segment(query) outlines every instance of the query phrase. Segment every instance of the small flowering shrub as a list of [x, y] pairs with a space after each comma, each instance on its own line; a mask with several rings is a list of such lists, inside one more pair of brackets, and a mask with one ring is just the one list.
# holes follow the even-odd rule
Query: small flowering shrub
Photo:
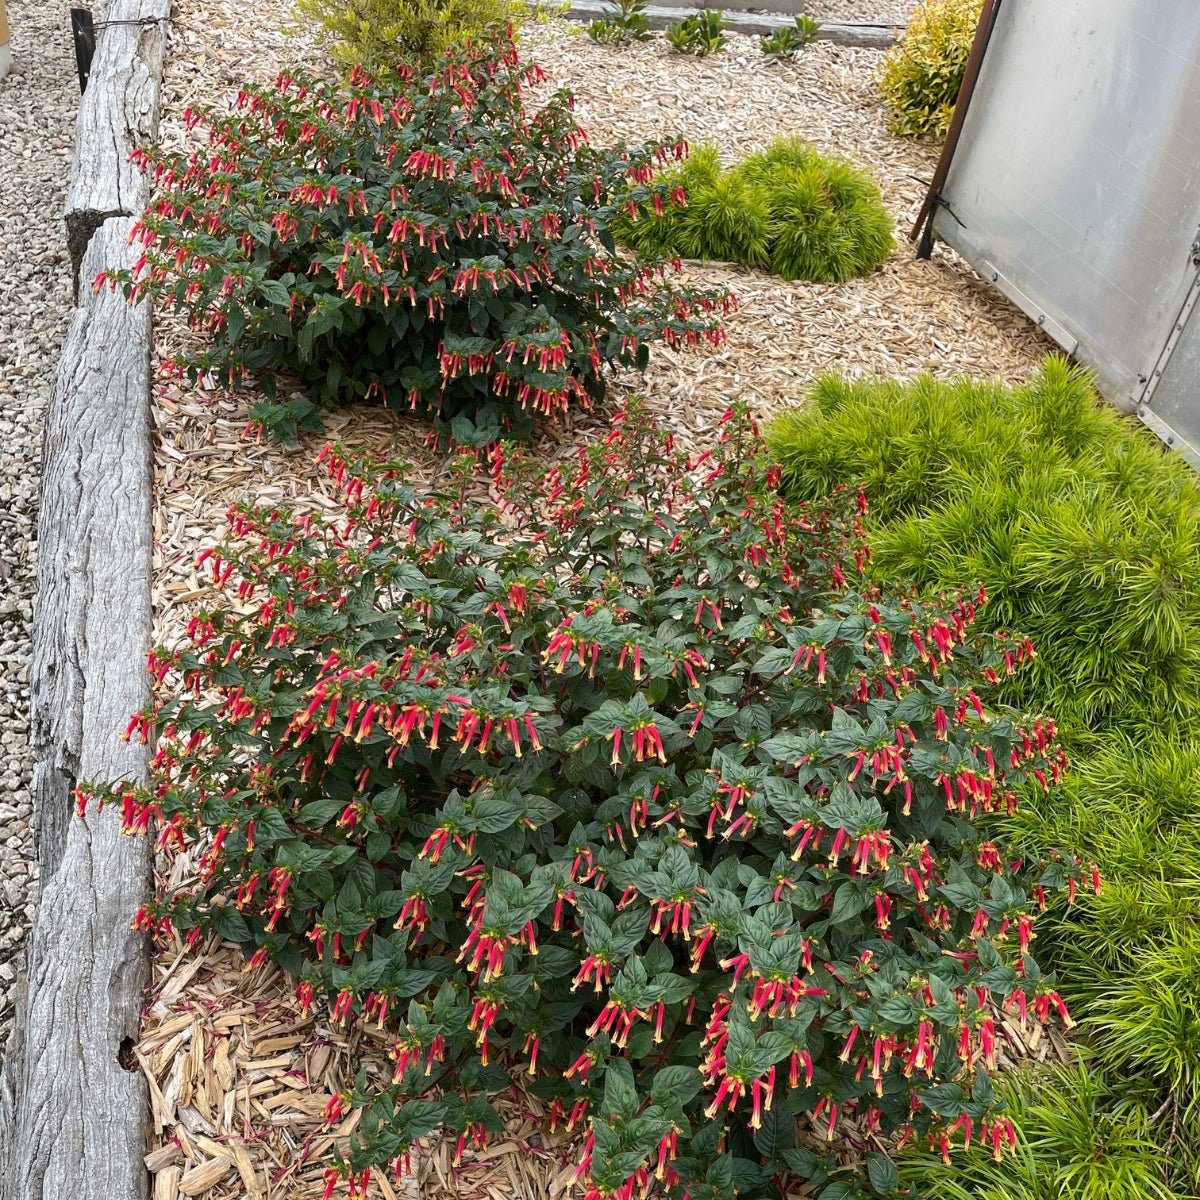
[[270, 89], [246, 86], [233, 116], [188, 110], [188, 121], [208, 123], [209, 147], [188, 157], [163, 151], [142, 152], [138, 160], [153, 173], [161, 195], [134, 231], [146, 250], [132, 271], [100, 276], [135, 297], [153, 294], [212, 337], [182, 368], [232, 386], [257, 375], [269, 400], [254, 407], [252, 419], [283, 436], [320, 421], [310, 400], [286, 400], [274, 385], [278, 374], [299, 376], [319, 404], [371, 397], [450, 420], [460, 416], [495, 438], [499, 431], [525, 433], [532, 414], [552, 416], [602, 395], [605, 363], [644, 366], [651, 341], [680, 346], [723, 340], [720, 318], [733, 304], [729, 295], [671, 286], [665, 260], [617, 257], [609, 226], [633, 188], [639, 201], [661, 207], [671, 186], [654, 180], [655, 165], [687, 152], [681, 142], [594, 151], [571, 116], [571, 97], [559, 92], [534, 113], [525, 110], [524, 87], [543, 78], [538, 67], [522, 65], [510, 39], [496, 43], [459, 49], [424, 81], [410, 74], [377, 85], [357, 72], [344, 92], [283, 74]]
[[144, 907], [138, 922], [150, 930], [215, 931], [242, 944], [253, 965], [273, 956], [296, 974], [300, 1004], [329, 1004], [335, 1023], [378, 1022], [393, 1032], [394, 1079], [385, 1087], [361, 1082], [330, 1105], [331, 1121], [350, 1105], [365, 1110], [343, 1171], [358, 1189], [371, 1169], [403, 1170], [421, 1141], [443, 1126], [461, 1148], [502, 1128], [487, 1096], [519, 1082], [544, 1102], [550, 1124], [580, 1131], [579, 1177], [595, 1198], [681, 1193], [706, 1200], [756, 1193], [767, 1177], [798, 1173], [830, 1200], [895, 1189], [896, 1171], [882, 1155], [869, 1156], [864, 1184], [796, 1141], [801, 1121], [823, 1138], [903, 1132], [941, 1149], [968, 1142], [1002, 1156], [1014, 1140], [988, 1079], [997, 1057], [997, 1009], [1066, 1019], [1060, 996], [1030, 954], [1037, 908], [1080, 876], [1073, 861], [1021, 866], [976, 830], [976, 817], [1010, 807], [1023, 780], [1050, 787], [1063, 766], [1050, 721], [989, 710], [981, 694], [1030, 655], [1024, 641], [974, 634], [975, 597], [918, 602], [882, 596], [869, 582], [856, 504], [786, 505], [747, 417], [731, 412], [713, 449], [690, 457], [633, 405], [619, 414], [609, 436], [548, 473], [498, 447], [485, 458], [494, 497], [480, 497], [480, 460], [461, 454], [441, 492], [413, 488], [405, 465], [325, 461], [345, 494], [346, 513], [325, 519], [241, 506], [230, 513], [231, 541], [202, 556], [218, 595], [191, 623], [187, 648], [153, 654], [149, 666], [167, 696], [131, 721], [129, 735], [157, 738], [151, 785], [106, 790], [131, 832], [152, 832], [167, 856], [192, 856], [185, 884]]
[[890, 126], [893, 132], [903, 136], [918, 137], [945, 134], [949, 126], [980, 16], [981, 0], [924, 0], [913, 13], [903, 37], [887, 54], [879, 86], [882, 98], [892, 112]]

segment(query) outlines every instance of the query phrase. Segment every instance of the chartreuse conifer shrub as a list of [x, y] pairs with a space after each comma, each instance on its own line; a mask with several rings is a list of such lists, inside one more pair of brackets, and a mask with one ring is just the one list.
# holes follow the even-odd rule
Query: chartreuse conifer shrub
[[[392, 1036], [393, 1080], [364, 1075], [327, 1113], [363, 1109], [345, 1172], [361, 1187], [370, 1170], [401, 1170], [440, 1126], [459, 1144], [501, 1129], [488, 1095], [519, 1083], [541, 1099], [552, 1123], [581, 1135], [577, 1176], [593, 1198], [683, 1194], [710, 1200], [762, 1193], [768, 1179], [797, 1174], [828, 1198], [894, 1189], [896, 1169], [879, 1154], [857, 1171], [797, 1145], [797, 1121], [832, 1139], [846, 1122], [946, 1149], [968, 1142], [1006, 1156], [1015, 1134], [988, 1081], [997, 1056], [997, 1007], [1054, 1021], [1066, 1014], [1056, 986], [1030, 955], [1038, 905], [1081, 877], [1081, 867], [1059, 855], [1020, 864], [979, 830], [978, 819], [1014, 804], [1018, 786], [1052, 787], [1063, 766], [1051, 722], [993, 706], [990, 681], [1024, 667], [1025, 643], [976, 633], [976, 600], [966, 593], [916, 603], [870, 584], [857, 504], [848, 496], [808, 507], [783, 502], [747, 415], [731, 411], [713, 448], [691, 457], [634, 404], [619, 412], [609, 435], [548, 472], [509, 447], [453, 459], [450, 484], [433, 493], [412, 486], [406, 466], [325, 459], [346, 507], [325, 517], [239, 506], [230, 513], [230, 539], [202, 558], [215, 583], [181, 650], [155, 651], [149, 666], [162, 688], [129, 734], [156, 738], [152, 780], [81, 795], [119, 805], [127, 830], [154, 834], [167, 855], [199, 855], [185, 885], [144, 906], [138, 924], [192, 938], [209, 929], [241, 944], [253, 965], [273, 956], [295, 974], [300, 1005], [325, 1007], [339, 1028], [380, 1021]], [[482, 469], [498, 502], [479, 500]]]
[[1200, 983], [1197, 915], [1200, 911], [1200, 672], [1200, 484], [1180, 459], [1164, 453], [1156, 439], [1099, 403], [1084, 374], [1051, 359], [1028, 384], [1015, 388], [977, 381], [819, 381], [808, 406], [778, 419], [767, 438], [783, 466], [783, 489], [794, 498], [823, 495], [840, 482], [862, 487], [872, 499], [875, 570], [935, 590], [948, 579], [981, 581], [990, 597], [982, 618], [1027, 630], [1039, 652], [1029, 669], [1005, 684], [1002, 696], [1017, 703], [1042, 695], [1061, 718], [1073, 770], [1052, 798], [1033, 794], [999, 826], [1020, 852], [1036, 855], [1049, 846], [1086, 847], [1104, 875], [1105, 888], [1044, 925], [1039, 952], [1057, 969], [1102, 1073], [1144, 1098], [1158, 1117], [1152, 1131], [1180, 1196], [1200, 1190]]
[[[632, 190], [641, 201], [660, 204], [671, 188], [653, 177], [657, 166], [685, 153], [681, 144], [662, 142], [631, 148], [593, 150], [571, 116], [571, 97], [559, 92], [534, 112], [525, 108], [524, 91], [543, 77], [538, 67], [522, 63], [508, 35], [497, 41], [459, 47], [428, 77], [403, 72], [376, 83], [358, 72], [341, 88], [282, 74], [271, 88], [246, 87], [232, 116], [188, 112], [189, 122], [208, 122], [209, 147], [189, 158], [166, 150], [143, 153], [139, 159], [154, 175], [160, 195], [134, 231], [145, 252], [133, 270], [100, 276], [132, 297], [154, 295], [208, 336], [180, 368], [234, 388], [254, 377], [266, 393], [251, 418], [282, 437], [319, 422], [318, 406], [366, 398], [431, 415], [464, 439], [474, 425], [482, 442], [527, 431], [533, 416], [553, 417], [603, 394], [605, 364], [644, 365], [654, 340], [680, 346], [721, 342], [729, 295], [675, 286], [663, 261], [617, 255], [609, 226]], [[309, 397], [277, 384], [280, 377], [307, 384]]]
[[827, 158], [799, 138], [783, 136], [730, 169], [721, 168], [716, 146], [699, 146], [686, 161], [663, 175], [672, 187], [665, 208], [643, 204], [622, 216], [615, 228], [616, 237], [642, 254], [735, 262], [764, 269], [788, 279], [835, 283], [868, 273], [885, 261], [893, 246], [893, 222], [884, 208], [879, 187], [869, 175], [845, 161]]
[[977, 1148], [955, 1159], [950, 1169], [937, 1153], [919, 1149], [899, 1162], [900, 1180], [924, 1200], [1117, 1200], [1178, 1200], [1179, 1194], [1165, 1181], [1152, 1114], [1143, 1098], [1131, 1092], [1125, 1079], [1109, 1078], [1078, 1064], [1070, 1067], [1034, 1067], [1001, 1077], [996, 1086], [1017, 1132], [1017, 1151], [1013, 1158], [998, 1160]]
[[335, 60], [347, 69], [359, 67], [381, 78], [405, 66], [431, 70], [450, 48], [487, 37], [498, 27], [512, 26], [516, 30], [532, 11], [529, 5], [513, 0], [296, 0], [297, 13], [316, 22], [322, 42], [328, 44]]
[[981, 583], [991, 596], [986, 619], [1024, 631], [1038, 649], [1038, 657], [1018, 683], [1020, 702], [1044, 702], [1070, 731], [1136, 727], [1146, 720], [1200, 718], [1200, 485], [1181, 459], [1164, 454], [1155, 438], [1099, 403], [1085, 375], [1052, 358], [1029, 383], [1018, 387], [968, 380], [899, 382], [828, 377], [815, 384], [809, 404], [781, 416], [767, 433], [789, 496], [822, 496], [839, 483], [864, 488], [879, 526], [873, 547], [881, 574], [934, 588], [962, 578]]
[[948, 130], [979, 20], [982, 0], [925, 0], [911, 15], [903, 37], [886, 55], [879, 91], [892, 114], [890, 125], [893, 132], [905, 136], [942, 135]]

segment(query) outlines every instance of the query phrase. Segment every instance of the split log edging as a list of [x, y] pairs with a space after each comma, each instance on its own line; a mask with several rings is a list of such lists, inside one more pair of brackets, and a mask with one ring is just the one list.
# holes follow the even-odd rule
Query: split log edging
[[91, 280], [100, 270], [133, 266], [129, 232], [149, 198], [146, 184], [127, 156], [156, 137], [169, 0], [109, 0], [77, 122], [76, 150], [64, 216], [78, 304], [62, 352], [46, 420], [31, 684], [34, 809], [41, 882], [14, 1031], [0, 1074], [0, 1200], [146, 1200], [149, 1179], [144, 1164], [149, 1109], [145, 1083], [132, 1056], [149, 969], [148, 939], [130, 928], [134, 915], [151, 890], [150, 846], [122, 835], [116, 808], [74, 819], [72, 793], [77, 782], [142, 781], [147, 776], [147, 748], [119, 740], [125, 721], [149, 699], [145, 658], [151, 636], [151, 312], [148, 303], [130, 307], [120, 292], [92, 292]]

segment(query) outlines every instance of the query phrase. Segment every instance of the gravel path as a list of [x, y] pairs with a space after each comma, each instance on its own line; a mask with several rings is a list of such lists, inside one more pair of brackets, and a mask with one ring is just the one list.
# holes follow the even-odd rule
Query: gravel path
[[[887, 24], [905, 24], [911, 11], [919, 0], [808, 0], [807, 11], [812, 17], [829, 21], [849, 23]], [[769, 6], [765, 0], [764, 5]]]
[[66, 4], [44, 0], [7, 0], [14, 70], [0, 85], [0, 256], [6, 264], [0, 291], [0, 1050], [9, 1035], [18, 953], [30, 919], [36, 888], [36, 869], [31, 860], [28, 730], [29, 625], [34, 585], [36, 524], [43, 416], [71, 306], [70, 275], [61, 212], [70, 169], [78, 92]]

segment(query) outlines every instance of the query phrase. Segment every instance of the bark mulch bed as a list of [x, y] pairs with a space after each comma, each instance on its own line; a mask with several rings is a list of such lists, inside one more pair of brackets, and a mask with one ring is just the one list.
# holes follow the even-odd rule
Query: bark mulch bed
[[[302, 1017], [284, 974], [270, 966], [247, 973], [235, 949], [214, 941], [189, 953], [174, 945], [159, 950], [137, 1055], [151, 1087], [154, 1120], [148, 1166], [154, 1175], [154, 1200], [320, 1197], [333, 1146], [353, 1129], [354, 1115], [332, 1131], [322, 1127], [324, 1103], [352, 1079], [354, 1063], [390, 1075], [385, 1034], [357, 1031], [349, 1038], [316, 1016]], [[1017, 381], [1052, 347], [1034, 326], [945, 251], [931, 263], [917, 263], [903, 239], [887, 263], [870, 277], [836, 287], [787, 283], [757, 272], [713, 264], [687, 264], [693, 282], [729, 286], [742, 300], [726, 348], [681, 357], [656, 349], [646, 375], [621, 378], [618, 389], [642, 391], [685, 440], [701, 437], [734, 398], [746, 398], [763, 414], [802, 401], [806, 385], [820, 372], [996, 376]], [[782, 133], [799, 133], [823, 149], [850, 157], [877, 175], [901, 237], [912, 219], [936, 159], [936, 148], [893, 139], [872, 88], [879, 52], [816, 44], [792, 64], [766, 66], [754, 39], [733, 37], [728, 52], [703, 61], [673, 55], [660, 39], [619, 52], [594, 46], [577, 28], [554, 22], [532, 28], [526, 40], [554, 83], [576, 91], [579, 118], [595, 142], [678, 133], [695, 142], [712, 137], [732, 159]], [[173, 382], [156, 386], [155, 610], [157, 638], [174, 642], [205, 588], [191, 566], [198, 552], [222, 533], [226, 508], [241, 499], [328, 507], [333, 502], [313, 460], [325, 440], [409, 459], [417, 476], [431, 478], [439, 468], [423, 445], [427, 426], [403, 416], [366, 408], [328, 413], [326, 436], [292, 448], [244, 440], [245, 399]], [[270, 80], [282, 65], [329, 66], [308, 31], [292, 36], [279, 31], [278, 6], [263, 0], [178, 0], [164, 86], [163, 140], [183, 143], [182, 109], [189, 104], [230, 102], [244, 79]], [[451, 1147], [433, 1138], [402, 1185], [373, 1182], [374, 1194], [548, 1200], [570, 1192], [575, 1161], [570, 1140], [548, 1134], [536, 1101], [518, 1095], [501, 1101], [510, 1136], [451, 1168]], [[550, 461], [594, 436], [601, 418], [586, 415], [542, 436], [536, 450]], [[1059, 1034], [1004, 1022], [1012, 1056], [1066, 1054]], [[190, 334], [164, 319], [157, 333], [159, 358], [177, 355]]]

